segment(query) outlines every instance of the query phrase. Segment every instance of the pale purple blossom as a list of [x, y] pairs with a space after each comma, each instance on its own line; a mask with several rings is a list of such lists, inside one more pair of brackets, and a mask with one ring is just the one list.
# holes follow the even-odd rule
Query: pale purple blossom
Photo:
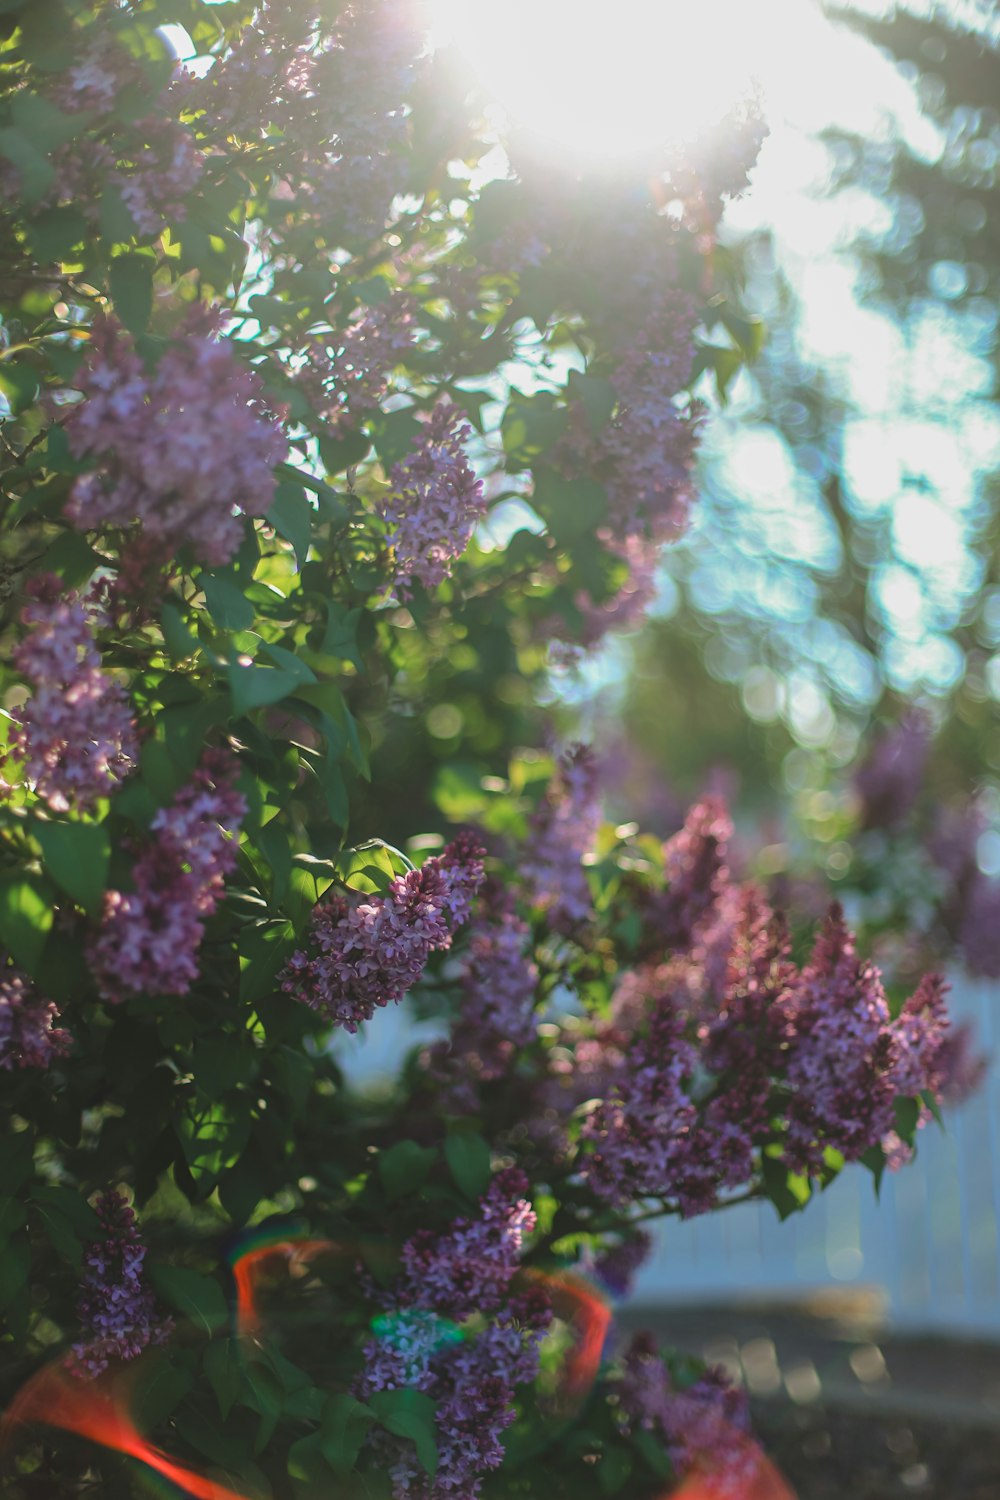
[[[519, 1265], [523, 1238], [534, 1227], [535, 1215], [523, 1196], [528, 1180], [519, 1169], [509, 1168], [494, 1176], [474, 1218], [460, 1217], [441, 1236], [422, 1230], [403, 1245], [401, 1272], [383, 1296], [390, 1311], [374, 1321], [375, 1338], [364, 1347], [365, 1366], [354, 1388], [363, 1398], [378, 1390], [409, 1388], [425, 1391], [435, 1402], [438, 1469], [432, 1482], [422, 1469], [410, 1442], [376, 1431], [369, 1440], [391, 1478], [395, 1500], [452, 1500], [456, 1496], [476, 1497], [485, 1474], [503, 1462], [501, 1434], [514, 1418], [515, 1388], [534, 1379], [539, 1370], [539, 1342], [553, 1315], [548, 1299], [536, 1286], [511, 1298], [508, 1294]], [[461, 1328], [472, 1316], [489, 1320], [477, 1332]]]
[[691, 370], [690, 329], [685, 339], [662, 351], [636, 348], [625, 353], [611, 379], [619, 402], [616, 415], [598, 436], [602, 460], [607, 469], [608, 508], [617, 528], [648, 533], [657, 543], [675, 539], [685, 527], [691, 498], [691, 476], [696, 442], [698, 408], [679, 406], [677, 397]]
[[174, 556], [179, 544], [188, 546], [199, 561], [217, 566], [230, 560], [244, 535], [241, 515], [264, 516], [274, 498], [273, 466], [286, 458], [287, 445], [278, 420], [264, 409], [260, 377], [238, 359], [231, 341], [218, 337], [220, 314], [201, 304], [189, 314], [180, 336], [169, 344], [152, 373], [145, 370], [130, 335], [112, 317], [95, 318], [88, 359], [77, 381], [84, 397], [66, 428], [74, 456], [93, 458], [99, 467], [75, 480], [66, 512], [79, 530], [139, 525], [144, 537], [158, 542], [165, 555]]
[[200, 975], [198, 955], [206, 920], [219, 904], [226, 876], [235, 868], [238, 850], [236, 835], [246, 813], [246, 801], [233, 785], [240, 766], [227, 752], [208, 752], [191, 780], [152, 821], [149, 840], [132, 866], [133, 889], [106, 891], [100, 929], [90, 944], [88, 956], [102, 996], [114, 1003], [136, 994], [183, 995]]
[[500, 1307], [519, 1265], [524, 1237], [533, 1230], [537, 1218], [525, 1196], [529, 1183], [519, 1168], [506, 1168], [493, 1177], [475, 1218], [460, 1217], [442, 1235], [420, 1230], [404, 1244], [401, 1256], [401, 1272], [391, 1292], [394, 1303], [404, 1306], [420, 1306], [461, 1322], [476, 1312], [491, 1313]]
[[931, 725], [925, 714], [915, 711], [906, 714], [891, 730], [882, 733], [875, 742], [868, 756], [855, 775], [854, 784], [861, 801], [863, 826], [870, 828], [886, 828], [895, 826], [904, 820], [916, 801], [920, 791], [930, 746]]
[[535, 904], [547, 912], [556, 927], [572, 927], [587, 919], [593, 907], [582, 858], [591, 851], [601, 822], [601, 811], [597, 762], [592, 752], [584, 745], [574, 745], [560, 757], [546, 793], [532, 816], [528, 837], [519, 862], [520, 875]]
[[785, 1156], [796, 1171], [814, 1173], [820, 1169], [825, 1149], [832, 1146], [849, 1161], [856, 1160], [893, 1128], [897, 1047], [879, 971], [858, 958], [853, 937], [835, 905], [821, 931], [808, 964], [783, 1007], [788, 1054], [786, 1077], [791, 1093]]
[[46, 1069], [69, 1052], [71, 1045], [70, 1033], [55, 1024], [61, 1016], [57, 1006], [38, 992], [30, 980], [9, 961], [4, 961], [0, 970], [0, 1069], [11, 1070], [29, 1068]]
[[649, 1334], [636, 1334], [624, 1356], [622, 1376], [617, 1386], [620, 1419], [626, 1431], [645, 1430], [661, 1440], [680, 1477], [695, 1465], [711, 1474], [712, 1494], [722, 1500], [746, 1495], [758, 1464], [758, 1450], [749, 1436], [749, 1408], [745, 1391], [732, 1385], [721, 1370], [709, 1367], [693, 1382], [682, 1387], [675, 1381]]
[[433, 409], [407, 457], [393, 466], [389, 476], [389, 490], [378, 503], [379, 513], [390, 528], [394, 586], [406, 597], [415, 579], [428, 588], [436, 587], [450, 574], [452, 562], [465, 551], [477, 522], [486, 514], [483, 487], [468, 462], [463, 446], [473, 431], [459, 408], [444, 400]]
[[90, 810], [99, 798], [108, 796], [132, 769], [138, 754], [138, 739], [126, 692], [120, 682], [103, 668], [94, 633], [102, 618], [73, 591], [61, 593], [62, 582], [52, 574], [34, 578], [28, 585], [29, 600], [20, 616], [28, 632], [13, 652], [13, 664], [33, 689], [29, 698], [14, 710], [9, 754], [23, 765], [28, 781], [52, 811]]
[[634, 1229], [615, 1243], [604, 1246], [593, 1260], [590, 1268], [595, 1278], [615, 1297], [624, 1298], [630, 1294], [635, 1276], [651, 1254], [654, 1244], [652, 1236], [644, 1229]]
[[363, 418], [378, 409], [388, 389], [391, 373], [415, 343], [414, 306], [408, 297], [397, 294], [383, 302], [361, 309], [341, 331], [313, 334], [305, 352], [305, 362], [295, 374], [296, 383], [305, 390], [315, 411], [338, 433], [354, 429]]
[[468, 919], [473, 897], [484, 879], [481, 847], [463, 834], [420, 868], [393, 878], [385, 895], [373, 895], [361, 901], [338, 892], [328, 896], [314, 910], [310, 927], [308, 950], [297, 950], [282, 973], [281, 986], [284, 992], [323, 1015], [328, 1020], [352, 1033], [379, 1008], [400, 1000], [419, 979], [432, 952], [449, 949], [455, 929]]
[[70, 1367], [75, 1374], [88, 1379], [100, 1374], [114, 1361], [131, 1361], [151, 1344], [162, 1343], [173, 1328], [170, 1320], [158, 1316], [154, 1296], [144, 1279], [145, 1248], [137, 1228], [133, 1210], [116, 1191], [110, 1190], [101, 1194], [95, 1208], [105, 1236], [88, 1244], [84, 1257], [84, 1269], [77, 1302], [77, 1315], [82, 1325], [84, 1337], [73, 1346]]

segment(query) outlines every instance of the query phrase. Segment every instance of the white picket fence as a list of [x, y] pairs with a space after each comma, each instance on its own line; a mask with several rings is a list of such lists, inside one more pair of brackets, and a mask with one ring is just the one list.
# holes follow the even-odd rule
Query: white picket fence
[[791, 1297], [830, 1287], [869, 1288], [881, 1294], [887, 1316], [894, 1327], [958, 1332], [1000, 1338], [1000, 985], [964, 981], [951, 992], [955, 1017], [972, 1020], [982, 1047], [993, 1056], [985, 1084], [975, 1097], [947, 1115], [945, 1131], [932, 1122], [920, 1132], [917, 1159], [898, 1173], [885, 1173], [880, 1201], [875, 1198], [870, 1175], [862, 1167], [849, 1168], [833, 1186], [810, 1203], [805, 1212], [780, 1223], [770, 1205], [752, 1203], [684, 1223], [672, 1220], [658, 1230], [656, 1252], [638, 1277], [633, 1299], [637, 1303]]

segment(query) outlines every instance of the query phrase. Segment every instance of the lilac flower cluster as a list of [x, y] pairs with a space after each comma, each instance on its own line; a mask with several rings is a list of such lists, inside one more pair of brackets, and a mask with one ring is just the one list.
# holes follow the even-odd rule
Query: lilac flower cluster
[[979, 840], [989, 824], [983, 805], [975, 800], [962, 807], [946, 809], [939, 814], [928, 843], [930, 857], [946, 877], [949, 888], [942, 903], [945, 923], [960, 949], [966, 965], [971, 973], [991, 978], [1000, 978], [1000, 881], [987, 875], [980, 866], [978, 855]]
[[389, 478], [390, 489], [379, 503], [379, 512], [390, 528], [395, 586], [405, 598], [415, 578], [427, 588], [437, 587], [449, 574], [451, 562], [465, 551], [476, 523], [486, 514], [482, 482], [476, 479], [462, 446], [473, 432], [460, 409], [445, 400], [435, 407], [407, 457], [393, 466]]
[[483, 851], [470, 836], [462, 835], [422, 866], [392, 880], [386, 894], [359, 901], [337, 893], [328, 897], [314, 909], [310, 931], [311, 952], [297, 950], [280, 976], [283, 991], [352, 1033], [379, 1008], [400, 1000], [419, 979], [432, 952], [449, 949], [455, 929], [469, 918], [472, 899], [484, 880]]
[[66, 428], [74, 456], [95, 458], [99, 468], [76, 479], [67, 508], [68, 516], [80, 530], [139, 525], [144, 537], [157, 541], [164, 556], [172, 556], [181, 537], [199, 561], [217, 566], [232, 559], [244, 532], [238, 515], [265, 515], [274, 496], [273, 466], [286, 458], [287, 446], [279, 421], [264, 410], [260, 378], [239, 361], [231, 341], [219, 338], [219, 312], [201, 304], [188, 315], [179, 337], [169, 345], [151, 374], [145, 370], [130, 335], [111, 317], [94, 320], [90, 355], [77, 382], [85, 397]]
[[608, 491], [611, 513], [618, 530], [646, 532], [658, 543], [674, 539], [683, 529], [687, 518], [696, 434], [695, 412], [678, 407], [677, 396], [690, 376], [693, 348], [691, 333], [694, 320], [694, 308], [686, 301], [663, 349], [635, 347], [624, 354], [611, 380], [619, 402], [616, 415], [598, 437], [608, 472]]
[[71, 1036], [66, 1030], [55, 1025], [61, 1015], [56, 1005], [39, 994], [28, 978], [5, 957], [0, 962], [0, 1069], [29, 1068], [46, 1069], [71, 1049]]
[[396, 294], [385, 301], [362, 310], [340, 332], [315, 335], [305, 351], [305, 362], [295, 374], [296, 383], [308, 391], [314, 409], [338, 433], [354, 428], [367, 414], [377, 410], [388, 389], [390, 374], [415, 341], [414, 306], [408, 297]]
[[854, 784], [862, 805], [862, 825], [867, 828], [889, 828], [902, 822], [913, 807], [920, 791], [930, 746], [931, 725], [926, 715], [914, 710], [904, 716], [892, 730], [884, 733], [875, 742], [870, 753], [855, 775]]
[[154, 1296], [142, 1277], [146, 1252], [137, 1228], [133, 1210], [115, 1190], [103, 1192], [95, 1206], [105, 1237], [87, 1245], [76, 1311], [84, 1331], [84, 1338], [73, 1346], [69, 1367], [82, 1378], [92, 1378], [102, 1373], [113, 1360], [132, 1360], [151, 1344], [163, 1342], [171, 1331], [172, 1323], [157, 1316]]
[[[156, 237], [168, 223], [180, 223], [186, 216], [186, 198], [204, 176], [204, 158], [188, 128], [161, 113], [125, 123], [115, 113], [116, 100], [124, 90], [148, 92], [148, 81], [139, 62], [107, 35], [86, 44], [75, 64], [52, 80], [50, 99], [67, 115], [84, 111], [96, 118], [85, 140], [82, 134], [57, 147], [51, 155], [56, 179], [44, 202], [72, 202], [95, 216], [104, 182], [117, 191], [141, 237]], [[98, 121], [104, 127], [97, 134], [92, 127]]]
[[179, 995], [186, 994], [199, 975], [198, 954], [206, 922], [221, 898], [226, 877], [236, 866], [238, 844], [235, 836], [246, 814], [246, 801], [233, 785], [240, 765], [227, 751], [207, 751], [191, 781], [152, 819], [150, 841], [134, 862], [132, 891], [106, 891], [100, 928], [87, 953], [103, 998], [115, 1002], [140, 993]]
[[580, 646], [585, 649], [597, 644], [611, 630], [622, 633], [638, 629], [645, 619], [649, 606], [656, 595], [656, 576], [661, 549], [659, 544], [634, 531], [619, 537], [608, 528], [601, 527], [596, 534], [604, 549], [625, 564], [628, 572], [614, 594], [597, 604], [585, 590], [579, 591], [575, 601], [581, 616], [580, 628], [575, 637], [574, 645], [563, 653], [571, 657]]
[[509, 895], [494, 881], [487, 881], [480, 909], [473, 920], [461, 965], [459, 1007], [448, 1038], [427, 1049], [421, 1056], [421, 1065], [443, 1090], [441, 1097], [453, 1111], [475, 1111], [479, 1085], [502, 1078], [519, 1050], [529, 1046], [536, 1036], [534, 1011], [539, 971], [528, 951], [529, 927], [514, 911]]
[[709, 1369], [685, 1388], [677, 1385], [649, 1334], [636, 1334], [623, 1358], [623, 1372], [617, 1385], [620, 1419], [626, 1431], [644, 1430], [656, 1436], [666, 1448], [679, 1476], [695, 1466], [712, 1476], [712, 1494], [722, 1500], [745, 1495], [757, 1465], [757, 1450], [749, 1436], [749, 1410], [745, 1391], [731, 1384], [720, 1369]]
[[646, 925], [657, 951], [671, 953], [689, 948], [705, 917], [717, 915], [719, 898], [727, 886], [729, 874], [726, 858], [733, 827], [727, 811], [720, 798], [706, 797], [692, 807], [682, 828], [663, 846], [663, 867], [666, 884], [665, 892], [648, 897], [644, 913]]
[[33, 578], [26, 588], [30, 598], [20, 617], [29, 631], [13, 652], [13, 663], [34, 690], [25, 703], [13, 711], [10, 756], [23, 764], [28, 779], [51, 810], [91, 809], [99, 797], [107, 796], [132, 769], [139, 751], [137, 736], [125, 689], [103, 668], [93, 632], [100, 619], [74, 592], [61, 593], [62, 582], [52, 574]]
[[635, 1275], [648, 1258], [653, 1248], [653, 1237], [643, 1229], [636, 1229], [615, 1244], [605, 1246], [594, 1259], [591, 1267], [593, 1275], [613, 1296], [624, 1298], [630, 1294]]
[[476, 1312], [491, 1313], [498, 1309], [517, 1270], [524, 1236], [533, 1230], [537, 1218], [525, 1196], [529, 1182], [519, 1168], [508, 1168], [495, 1175], [479, 1205], [479, 1215], [474, 1219], [458, 1218], [442, 1236], [421, 1230], [402, 1247], [401, 1273], [393, 1295], [403, 1306], [420, 1306], [461, 1322]]
[[327, 105], [322, 119], [328, 144], [317, 164], [321, 170], [304, 178], [304, 190], [312, 197], [317, 215], [342, 224], [349, 239], [364, 240], [382, 231], [393, 199], [406, 185], [406, 164], [403, 152], [408, 130], [404, 105], [414, 77], [414, 60], [419, 54], [405, 0], [382, 0], [378, 5], [354, 5], [344, 12], [338, 33], [324, 53], [316, 83]]
[[725, 863], [728, 822], [721, 803], [695, 807], [684, 829], [664, 847], [668, 889], [652, 905], [654, 947], [671, 955], [665, 960], [649, 959], [623, 978], [614, 999], [605, 1095], [584, 1121], [582, 1171], [598, 1194], [617, 1205], [647, 1197], [668, 1198], [685, 1216], [710, 1210], [724, 1193], [752, 1180], [760, 1147], [777, 1143], [790, 1170], [814, 1177], [831, 1147], [851, 1162], [880, 1145], [893, 1165], [905, 1157], [894, 1131], [897, 1098], [952, 1097], [975, 1080], [977, 1068], [963, 1033], [950, 1031], [941, 980], [928, 976], [893, 1021], [877, 969], [859, 959], [839, 909], [834, 906], [803, 969], [791, 962], [787, 930], [756, 888], [729, 884]]
[[547, 912], [556, 927], [571, 927], [587, 919], [591, 911], [590, 891], [580, 860], [592, 847], [599, 827], [601, 814], [596, 760], [587, 746], [575, 745], [561, 757], [547, 792], [532, 818], [528, 839], [520, 860], [521, 876], [535, 904]]
[[[381, 1433], [375, 1439], [399, 1500], [444, 1500], [457, 1494], [476, 1497], [484, 1475], [503, 1461], [501, 1434], [513, 1419], [516, 1388], [535, 1379], [539, 1366], [539, 1344], [552, 1315], [548, 1300], [531, 1292], [508, 1298], [511, 1281], [517, 1269], [523, 1236], [534, 1226], [534, 1212], [522, 1196], [528, 1181], [518, 1169], [509, 1169], [494, 1176], [476, 1219], [459, 1218], [441, 1237], [421, 1232], [404, 1245], [401, 1275], [387, 1293], [387, 1301], [399, 1310], [373, 1324], [377, 1335], [364, 1349], [365, 1367], [355, 1389], [362, 1398], [380, 1390], [408, 1387], [427, 1392], [435, 1401], [439, 1468], [433, 1481], [420, 1469], [410, 1444]], [[457, 1327], [476, 1313], [490, 1318], [479, 1332], [462, 1332]]]
[[[833, 1146], [850, 1162], [893, 1130], [893, 1104], [897, 1093], [897, 1043], [879, 973], [871, 964], [860, 961], [839, 909], [834, 909], [818, 939], [811, 958], [781, 1007], [789, 1050], [787, 1081], [793, 1095], [789, 1105], [786, 1156], [797, 1171], [819, 1171], [825, 1146]], [[900, 1081], [908, 1087], [920, 1080], [916, 1064], [921, 1048], [911, 1043], [907, 1067]], [[910, 1031], [915, 1043], [919, 1017], [912, 1015]], [[935, 1014], [928, 1029], [933, 1032], [941, 1023]]]

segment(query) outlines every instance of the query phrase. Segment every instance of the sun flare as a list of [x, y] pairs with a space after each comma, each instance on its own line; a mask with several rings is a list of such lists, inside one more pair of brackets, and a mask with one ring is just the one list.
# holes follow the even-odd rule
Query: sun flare
[[761, 8], [740, 0], [604, 0], [508, 0], [502, 8], [487, 0], [429, 0], [434, 36], [455, 49], [513, 128], [549, 154], [559, 154], [568, 164], [610, 168], [666, 152], [712, 126], [752, 91], [760, 45]]

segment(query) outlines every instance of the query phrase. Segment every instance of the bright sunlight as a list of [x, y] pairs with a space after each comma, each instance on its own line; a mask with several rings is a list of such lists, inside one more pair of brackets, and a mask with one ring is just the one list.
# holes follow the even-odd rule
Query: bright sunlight
[[770, 12], [770, 5], [748, 6], [744, 0], [508, 0], [501, 9], [489, 0], [429, 0], [435, 36], [452, 43], [515, 127], [572, 164], [612, 167], [649, 154], [659, 155], [712, 125], [753, 88], [761, 46], [761, 18]]

